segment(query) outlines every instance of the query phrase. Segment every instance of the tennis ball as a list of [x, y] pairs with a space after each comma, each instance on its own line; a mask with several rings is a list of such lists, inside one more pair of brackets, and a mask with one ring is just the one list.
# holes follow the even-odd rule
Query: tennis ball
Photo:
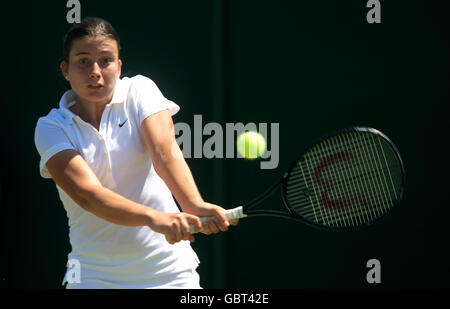
[[250, 159], [254, 159], [259, 157], [263, 154], [266, 149], [266, 142], [263, 136], [257, 132], [253, 131], [249, 131], [242, 134], [238, 137], [237, 142], [237, 149], [240, 155], [245, 158]]

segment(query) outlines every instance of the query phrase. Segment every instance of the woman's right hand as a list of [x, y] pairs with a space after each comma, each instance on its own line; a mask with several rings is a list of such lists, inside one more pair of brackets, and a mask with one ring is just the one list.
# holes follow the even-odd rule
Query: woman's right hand
[[198, 232], [202, 230], [202, 223], [199, 217], [194, 215], [183, 212], [177, 213], [164, 213], [160, 212], [157, 216], [154, 217], [150, 226], [151, 229], [157, 232], [164, 234], [166, 239], [170, 244], [174, 244], [180, 241], [184, 240], [188, 240], [193, 243], [195, 240], [194, 236], [190, 233], [190, 225], [194, 225], [195, 232]]

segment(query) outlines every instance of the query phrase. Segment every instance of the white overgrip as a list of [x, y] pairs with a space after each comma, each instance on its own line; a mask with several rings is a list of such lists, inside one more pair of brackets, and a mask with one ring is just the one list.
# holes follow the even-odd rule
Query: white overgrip
[[[232, 209], [225, 210], [225, 212], [224, 212], [227, 217], [228, 220], [234, 220], [246, 217], [247, 215], [244, 214], [242, 205]], [[190, 225], [190, 233], [193, 234], [195, 229], [193, 225]], [[212, 217], [202, 217], [200, 220], [203, 222]]]

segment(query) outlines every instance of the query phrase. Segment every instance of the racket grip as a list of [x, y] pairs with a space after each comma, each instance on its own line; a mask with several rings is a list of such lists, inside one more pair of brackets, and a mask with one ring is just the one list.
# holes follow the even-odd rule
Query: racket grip
[[[231, 209], [225, 210], [225, 212], [224, 212], [227, 217], [228, 220], [233, 220], [243, 218], [247, 216], [243, 213], [243, 208], [242, 206], [238, 206], [238, 207]], [[195, 227], [192, 225], [190, 225], [190, 233], [193, 234], [194, 234]], [[204, 222], [208, 219], [213, 217], [204, 217], [200, 218], [201, 221]]]

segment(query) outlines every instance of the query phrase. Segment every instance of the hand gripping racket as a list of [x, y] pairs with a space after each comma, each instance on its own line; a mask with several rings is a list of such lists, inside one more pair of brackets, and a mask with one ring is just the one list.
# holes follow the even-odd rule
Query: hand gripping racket
[[[304, 222], [317, 227], [338, 230], [356, 228], [370, 224], [389, 213], [394, 206], [398, 204], [402, 197], [405, 184], [405, 171], [399, 152], [396, 147], [387, 136], [375, 129], [363, 127], [354, 127], [329, 134], [319, 139], [304, 150], [291, 165], [281, 178], [262, 194], [255, 199], [238, 207], [224, 211], [229, 220], [244, 218], [248, 216], [267, 215], [284, 217]], [[282, 199], [287, 211], [252, 209], [276, 190], [281, 185]]]

